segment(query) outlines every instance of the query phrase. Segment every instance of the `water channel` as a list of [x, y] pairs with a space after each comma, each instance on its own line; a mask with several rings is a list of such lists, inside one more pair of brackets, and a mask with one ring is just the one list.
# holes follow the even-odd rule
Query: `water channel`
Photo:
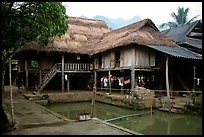
[[[135, 116], [121, 119], [113, 121], [111, 121], [111, 123], [140, 133], [146, 135], [202, 135], [202, 116], [186, 114], [177, 114], [160, 111], [158, 110], [154, 110], [152, 116], [148, 115], [140, 116]], [[102, 120], [107, 120], [113, 118], [122, 116], [150, 111], [151, 110], [134, 110], [111, 105], [98, 102], [95, 103], [94, 113], [94, 117], [98, 118]], [[51, 110], [67, 117], [67, 118], [75, 120], [76, 118], [76, 114], [80, 112], [91, 112], [91, 102], [76, 102], [74, 103], [65, 103], [53, 104], [46, 107]]]

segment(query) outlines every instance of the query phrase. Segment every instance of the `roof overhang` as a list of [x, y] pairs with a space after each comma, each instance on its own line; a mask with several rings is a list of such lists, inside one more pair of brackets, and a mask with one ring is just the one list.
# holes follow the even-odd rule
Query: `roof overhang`
[[202, 49], [202, 39], [189, 38], [187, 37], [179, 44], [187, 44], [195, 48], [203, 50]]
[[189, 50], [182, 47], [174, 47], [166, 46], [150, 45], [146, 45], [149, 47], [156, 50], [172, 56], [175, 57], [185, 58], [190, 59], [202, 59], [202, 55]]

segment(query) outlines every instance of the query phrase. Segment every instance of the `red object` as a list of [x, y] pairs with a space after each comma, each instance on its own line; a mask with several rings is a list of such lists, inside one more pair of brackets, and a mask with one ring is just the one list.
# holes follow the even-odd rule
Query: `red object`
[[124, 84], [126, 84], [130, 83], [130, 79], [126, 80], [125, 79]]

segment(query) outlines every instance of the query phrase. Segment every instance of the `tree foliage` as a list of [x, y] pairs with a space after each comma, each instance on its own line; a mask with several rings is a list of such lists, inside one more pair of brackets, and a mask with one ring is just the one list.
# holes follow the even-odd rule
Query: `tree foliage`
[[[5, 70], [4, 66], [8, 63], [8, 59], [14, 55], [17, 52], [24, 46], [25, 46], [25, 43], [33, 41], [37, 42], [38, 44], [42, 46], [46, 46], [48, 42], [48, 38], [56, 35], [60, 36], [64, 34], [67, 30], [68, 24], [68, 17], [66, 14], [66, 10], [64, 6], [63, 6], [61, 2], [2, 2], [2, 61], [3, 71]], [[4, 74], [2, 74], [2, 77], [4, 77]], [[3, 78], [2, 81], [4, 81]]]
[[188, 24], [194, 21], [199, 15], [195, 16], [189, 20], [188, 19], [188, 14], [190, 9], [189, 8], [179, 7], [178, 6], [177, 13], [177, 14], [174, 12], [171, 13], [171, 17], [176, 21], [170, 21], [166, 23], [163, 23], [159, 26], [162, 28], [165, 26], [171, 27], [169, 28], [176, 27], [182, 25]]

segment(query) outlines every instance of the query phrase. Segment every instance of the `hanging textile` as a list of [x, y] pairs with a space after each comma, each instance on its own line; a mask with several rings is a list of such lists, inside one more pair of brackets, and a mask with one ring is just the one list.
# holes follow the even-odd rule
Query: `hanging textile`
[[106, 86], [107, 88], [108, 83], [108, 79], [105, 77], [103, 80], [104, 84], [103, 82], [105, 88]]
[[112, 74], [110, 78], [111, 82], [113, 82], [114, 78], [114, 76]]
[[65, 74], [65, 81], [69, 80], [68, 79], [67, 74]]
[[101, 83], [101, 88], [103, 85], [103, 77], [100, 79]]
[[122, 86], [123, 86], [123, 78], [122, 77], [118, 77], [119, 85]]
[[129, 84], [130, 83], [130, 79], [128, 79], [124, 81], [124, 84]]

